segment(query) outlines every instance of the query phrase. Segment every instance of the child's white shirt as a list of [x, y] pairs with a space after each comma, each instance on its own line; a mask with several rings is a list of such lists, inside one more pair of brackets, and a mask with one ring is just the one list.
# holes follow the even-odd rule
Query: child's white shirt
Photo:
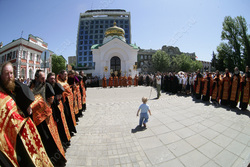
[[144, 103], [140, 105], [139, 109], [141, 109], [141, 113], [147, 113], [149, 109], [150, 109], [148, 104], [144, 104]]

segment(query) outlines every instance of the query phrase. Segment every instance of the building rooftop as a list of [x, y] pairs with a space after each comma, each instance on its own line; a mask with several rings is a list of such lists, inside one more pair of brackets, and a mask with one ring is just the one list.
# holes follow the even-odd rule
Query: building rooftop
[[126, 12], [126, 10], [120, 9], [99, 9], [95, 10], [88, 10], [84, 13], [88, 13], [99, 12]]

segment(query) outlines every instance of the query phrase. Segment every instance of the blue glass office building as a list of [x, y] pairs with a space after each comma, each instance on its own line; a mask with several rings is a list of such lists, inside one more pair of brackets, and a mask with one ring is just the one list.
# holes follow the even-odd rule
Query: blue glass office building
[[78, 69], [82, 68], [87, 69], [92, 69], [94, 68], [93, 57], [91, 50], [91, 46], [95, 44], [99, 44], [103, 43], [103, 39], [105, 36], [104, 34], [107, 28], [111, 27], [115, 24], [113, 23], [116, 22], [118, 27], [124, 28], [126, 41], [129, 45], [131, 42], [131, 31], [130, 12], [126, 12], [125, 10], [117, 9], [102, 9], [100, 10], [89, 10], [84, 13], [80, 14], [78, 29], [77, 40], [77, 49], [76, 47], [77, 62], [76, 64]]

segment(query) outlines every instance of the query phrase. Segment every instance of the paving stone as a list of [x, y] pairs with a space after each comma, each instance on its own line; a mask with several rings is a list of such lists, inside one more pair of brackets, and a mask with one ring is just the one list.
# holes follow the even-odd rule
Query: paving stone
[[213, 158], [223, 150], [224, 149], [220, 146], [219, 146], [212, 142], [209, 142], [207, 143], [202, 146], [198, 148], [199, 151], [205, 155], [210, 158]]
[[237, 157], [236, 155], [226, 150], [224, 150], [214, 158], [214, 161], [220, 165], [224, 167], [225, 166], [232, 166], [235, 161], [236, 161]]
[[188, 152], [192, 151], [194, 148], [184, 140], [180, 140], [180, 141], [175, 142], [171, 144], [167, 145], [168, 148], [175, 156], [179, 156], [187, 153]]
[[232, 139], [228, 137], [221, 134], [219, 135], [213, 139], [212, 140], [213, 142], [222, 147], [227, 147], [232, 141]]
[[159, 125], [161, 126], [157, 126], [150, 128], [155, 135], [163, 134], [171, 131], [168, 127], [164, 125]]
[[238, 135], [235, 139], [240, 142], [244, 144], [248, 145], [250, 141], [250, 136], [247, 135], [243, 133], [242, 133]]
[[202, 166], [209, 161], [209, 159], [201, 153], [199, 151], [195, 150], [192, 151], [184, 155], [179, 158], [182, 163], [187, 167], [198, 167]]
[[215, 161], [210, 160], [209, 162], [203, 165], [203, 167], [222, 167], [214, 162]]
[[179, 129], [184, 128], [184, 125], [180, 124], [182, 123], [177, 122], [172, 122], [174, 123], [167, 124], [168, 128], [172, 129], [170, 130], [175, 130]]
[[195, 134], [195, 132], [194, 132], [187, 127], [180, 129], [175, 131], [176, 134], [180, 136], [180, 137], [184, 139], [185, 138], [189, 137]]
[[219, 132], [217, 132], [211, 129], [207, 129], [205, 130], [199, 134], [205, 137], [210, 140], [214, 138], [219, 135]]
[[152, 137], [140, 138], [139, 141], [140, 144], [143, 149], [145, 150], [157, 147], [164, 145], [163, 144], [157, 137], [153, 136]]
[[197, 134], [195, 135], [194, 135], [190, 137], [189, 137], [186, 139], [185, 140], [194, 147], [197, 148], [201, 146], [202, 145], [203, 145], [209, 141], [209, 140], [202, 136], [198, 134]]
[[173, 160], [168, 161], [160, 164], [156, 166], [163, 167], [184, 167], [182, 163], [177, 159], [173, 159]]
[[246, 147], [246, 146], [236, 141], [231, 142], [233, 143], [229, 143], [231, 144], [227, 146], [226, 149], [231, 152], [239, 156], [240, 156], [243, 151]]
[[168, 132], [170, 133], [166, 133], [158, 136], [159, 139], [165, 144], [169, 144], [175, 142], [182, 139], [180, 138], [182, 137], [180, 137], [173, 132]]
[[162, 147], [158, 147], [151, 149], [145, 151], [146, 154], [151, 163], [154, 165], [164, 162], [168, 161], [169, 160], [174, 159], [175, 157], [168, 149], [167, 147], [163, 146]]
[[229, 128], [225, 130], [222, 134], [233, 139], [237, 136], [240, 132], [231, 128]]

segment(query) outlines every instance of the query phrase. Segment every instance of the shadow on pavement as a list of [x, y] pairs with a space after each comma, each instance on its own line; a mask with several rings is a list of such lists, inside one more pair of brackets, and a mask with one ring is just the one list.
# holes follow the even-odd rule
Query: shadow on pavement
[[131, 133], [134, 133], [146, 130], [146, 128], [142, 127], [141, 127], [138, 125], [135, 129], [131, 129]]

